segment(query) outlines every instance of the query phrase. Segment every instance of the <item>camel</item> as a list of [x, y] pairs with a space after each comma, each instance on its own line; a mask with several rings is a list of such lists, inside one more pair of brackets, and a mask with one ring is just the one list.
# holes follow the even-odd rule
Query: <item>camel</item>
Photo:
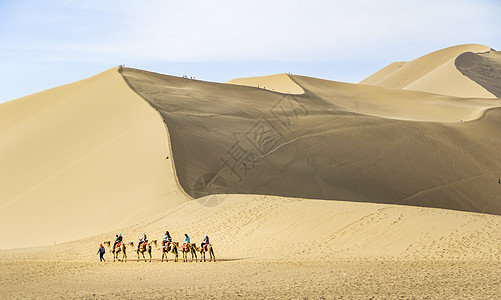
[[[139, 263], [140, 254], [142, 254], [144, 260], [147, 261], [144, 254], [146, 252], [148, 253], [150, 258], [149, 260], [151, 263], [152, 254], [151, 256], [152, 245], [151, 247], [152, 242], [148, 242], [144, 247], [140, 247], [139, 249], [136, 249], [137, 255], [138, 255], [137, 260]], [[133, 246], [133, 242], [131, 242], [132, 247]]]
[[189, 260], [187, 259], [188, 253], [191, 253], [191, 260], [192, 262], [194, 257], [195, 258], [195, 262], [197, 262], [197, 255], [196, 253], [198, 249], [197, 248], [194, 242], [190, 244], [187, 244], [186, 247], [185, 247], [181, 249], [183, 254], [183, 262], [187, 262]]
[[[120, 242], [115, 248], [110, 251], [112, 252], [114, 259], [114, 263], [116, 259], [124, 262], [127, 260], [126, 250], [126, 246], [124, 242]], [[122, 261], [118, 256], [121, 251], [122, 253]], [[109, 242], [104, 242], [108, 245], [111, 245], [107, 243]]]
[[179, 243], [177, 242], [170, 242], [165, 244], [165, 247], [162, 247], [162, 263], [163, 261], [164, 255], [167, 263], [168, 261], [167, 254], [168, 252], [172, 252], [175, 256], [175, 260], [173, 261], [177, 262], [178, 260], [178, 255]]
[[206, 259], [206, 252], [210, 254], [209, 262], [213, 260], [216, 261], [213, 249], [213, 247], [211, 244], [207, 244], [206, 246], [206, 250], [202, 248], [200, 248], [200, 252], [201, 258], [200, 262], [202, 262], [202, 258], [205, 263]]

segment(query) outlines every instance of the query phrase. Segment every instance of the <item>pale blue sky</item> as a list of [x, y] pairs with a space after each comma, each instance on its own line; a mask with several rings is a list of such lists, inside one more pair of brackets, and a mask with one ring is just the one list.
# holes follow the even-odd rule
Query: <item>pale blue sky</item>
[[378, 0], [329, 1], [325, 0], [265, 0], [243, 1], [228, 0], [138, 1], [122, 0], [54, 1], [20, 0], [12, 1], [0, 0], [0, 102], [6, 101], [88, 77], [120, 64], [176, 76], [187, 75], [210, 81], [223, 82], [233, 78], [289, 72], [340, 81], [357, 82], [393, 61], [408, 61], [435, 50], [459, 44], [478, 43], [497, 49], [501, 48], [500, 19], [501, 1], [493, 0]]

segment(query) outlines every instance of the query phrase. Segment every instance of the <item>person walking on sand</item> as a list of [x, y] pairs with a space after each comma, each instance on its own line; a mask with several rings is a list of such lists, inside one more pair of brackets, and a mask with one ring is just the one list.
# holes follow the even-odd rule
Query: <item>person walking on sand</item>
[[103, 245], [101, 244], [103, 243], [101, 243], [97, 253], [100, 255], [100, 262], [101, 262], [105, 261], [104, 257], [105, 251], [105, 249]]

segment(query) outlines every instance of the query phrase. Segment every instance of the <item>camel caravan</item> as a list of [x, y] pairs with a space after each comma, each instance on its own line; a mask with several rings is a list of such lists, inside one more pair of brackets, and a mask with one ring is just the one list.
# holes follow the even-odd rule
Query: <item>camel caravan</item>
[[[162, 240], [162, 245], [159, 246], [158, 240], [154, 240], [148, 241], [146, 234], [144, 232], [139, 241], [136, 249], [134, 246], [134, 242], [125, 243], [121, 234], [116, 235], [115, 243], [112, 246], [111, 241], [105, 241], [103, 244], [109, 249], [113, 256], [113, 261], [127, 262], [127, 252], [129, 247], [137, 253], [137, 261], [139, 262], [141, 255], [145, 262], [148, 261], [147, 256], [149, 256], [149, 263], [152, 259], [152, 249], [160, 250], [162, 254], [161, 259], [162, 263], [164, 260], [168, 262], [168, 254], [171, 253], [174, 255], [174, 262], [178, 261], [179, 252], [181, 252], [183, 256], [183, 262], [188, 262], [188, 255], [191, 255], [191, 261], [207, 262], [206, 253], [209, 253], [208, 262], [216, 261], [212, 244], [209, 243], [209, 238], [207, 234], [205, 234], [204, 239], [199, 248], [195, 243], [191, 243], [189, 236], [185, 233], [185, 238], [183, 244], [180, 246], [179, 242], [173, 242], [168, 230]], [[201, 255], [199, 260], [198, 257], [197, 252]]]

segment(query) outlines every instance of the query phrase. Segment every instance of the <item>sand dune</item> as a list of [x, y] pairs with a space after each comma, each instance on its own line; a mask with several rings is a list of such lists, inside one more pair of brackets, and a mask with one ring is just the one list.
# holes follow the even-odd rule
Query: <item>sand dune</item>
[[488, 46], [472, 44], [466, 44], [447, 48], [436, 51], [406, 63], [393, 63], [360, 82], [359, 83], [379, 86], [389, 88], [413, 90], [458, 97], [491, 98], [496, 98], [496, 96], [488, 90], [468, 77], [462, 75], [455, 65], [456, 58], [461, 55], [468, 52], [483, 53], [491, 50]]
[[52, 244], [94, 235], [112, 228], [119, 228], [183, 202], [184, 198], [173, 177], [171, 160], [164, 159], [169, 156], [168, 141], [160, 116], [145, 102], [128, 88], [115, 68], [88, 79], [9, 102], [0, 105], [0, 164], [2, 171], [0, 177], [0, 226], [5, 229], [0, 232], [0, 248], [13, 248]]
[[200, 198], [198, 184], [204, 176], [217, 177], [223, 187], [221, 192], [272, 195], [295, 197], [424, 206], [500, 214], [501, 204], [497, 199], [500, 187], [498, 183], [500, 166], [495, 158], [501, 145], [494, 132], [499, 128], [499, 110], [488, 111], [486, 117], [470, 122], [460, 122], [480, 118], [486, 110], [500, 104], [497, 100], [453, 98], [418, 92], [333, 82], [298, 76], [289, 77], [307, 91], [300, 95], [286, 95], [256, 88], [212, 83], [179, 78], [124, 68], [122, 74], [132, 88], [159, 110], [165, 119], [171, 136], [174, 158], [181, 186], [191, 196]]
[[277, 75], [263, 76], [259, 77], [239, 78], [231, 80], [226, 83], [230, 84], [241, 85], [246, 86], [257, 87], [277, 92], [289, 94], [303, 94], [304, 90], [298, 85], [286, 74], [275, 74]]

